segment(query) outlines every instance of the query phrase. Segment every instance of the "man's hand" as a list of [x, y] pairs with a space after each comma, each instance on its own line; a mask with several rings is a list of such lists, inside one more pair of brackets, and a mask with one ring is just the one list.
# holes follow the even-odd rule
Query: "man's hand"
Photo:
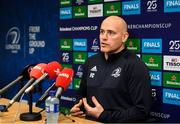
[[88, 99], [84, 98], [83, 99], [84, 108], [86, 109], [87, 113], [88, 114], [97, 118], [101, 115], [100, 114], [104, 111], [104, 109], [101, 104], [97, 101], [97, 100], [93, 95], [92, 100], [93, 104], [94, 102], [95, 107], [90, 107], [92, 106], [88, 105], [87, 100]]
[[80, 106], [81, 106], [83, 102], [82, 103], [82, 98], [77, 105], [76, 103], [71, 109], [70, 112], [72, 116], [85, 117], [85, 116], [84, 112], [80, 110]]

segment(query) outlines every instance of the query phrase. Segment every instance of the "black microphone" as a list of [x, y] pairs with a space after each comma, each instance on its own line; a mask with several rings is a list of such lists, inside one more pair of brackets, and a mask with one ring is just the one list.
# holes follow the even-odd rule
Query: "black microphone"
[[30, 79], [22, 89], [11, 99], [6, 108], [6, 111], [10, 106], [11, 108], [11, 106], [24, 92], [35, 80], [39, 78], [43, 75], [43, 71], [47, 64], [41, 63], [33, 67], [30, 73]]
[[4, 93], [5, 92], [14, 85], [18, 82], [21, 81], [25, 81], [30, 79], [29, 74], [31, 70], [36, 64], [32, 64], [25, 66], [25, 67], [18, 77], [13, 81], [0, 90], [0, 95]]
[[55, 86], [56, 82], [54, 82], [44, 93], [39, 99], [36, 103], [35, 106], [40, 106], [38, 105], [43, 104], [41, 103], [45, 101], [45, 100], [49, 95], [48, 94], [50, 90], [54, 90], [57, 89], [56, 84]]
[[55, 97], [56, 96], [58, 98], [60, 98], [62, 92], [66, 91], [69, 85], [72, 80], [73, 75], [74, 73], [73, 69], [69, 68], [65, 68], [60, 72], [59, 73], [57, 79], [56, 77], [56, 82], [51, 85], [45, 92], [37, 102], [36, 105], [37, 106], [43, 102], [44, 102], [47, 97], [49, 96], [48, 92], [51, 90], [53, 90], [57, 89]]

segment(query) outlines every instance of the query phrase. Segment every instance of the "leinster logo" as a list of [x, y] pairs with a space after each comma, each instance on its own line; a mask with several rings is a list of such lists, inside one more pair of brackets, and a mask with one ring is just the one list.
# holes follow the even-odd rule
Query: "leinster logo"
[[7, 50], [11, 50], [12, 53], [18, 53], [18, 52], [21, 48], [19, 41], [20, 41], [20, 31], [18, 27], [13, 27], [10, 29], [9, 30], [6, 35], [6, 40], [5, 49]]
[[113, 70], [113, 71], [111, 75], [112, 76], [116, 78], [120, 76], [121, 70], [121, 68], [119, 66], [117, 69]]

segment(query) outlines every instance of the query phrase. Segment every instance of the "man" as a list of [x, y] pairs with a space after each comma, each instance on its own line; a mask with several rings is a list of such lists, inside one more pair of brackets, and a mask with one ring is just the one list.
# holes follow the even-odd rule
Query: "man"
[[[128, 51], [125, 46], [125, 42], [128, 38], [127, 25], [125, 21], [121, 18], [117, 16], [110, 16], [103, 21], [101, 25], [99, 39], [100, 37], [100, 47], [101, 53], [97, 54], [93, 56], [87, 60], [84, 66], [84, 70], [83, 75], [80, 86], [79, 93], [79, 103], [75, 104], [70, 111], [73, 116], [87, 117], [102, 122], [145, 122], [149, 114], [151, 106], [151, 94], [150, 79], [147, 68], [143, 62], [134, 54]], [[80, 108], [84, 105], [85, 112]]]

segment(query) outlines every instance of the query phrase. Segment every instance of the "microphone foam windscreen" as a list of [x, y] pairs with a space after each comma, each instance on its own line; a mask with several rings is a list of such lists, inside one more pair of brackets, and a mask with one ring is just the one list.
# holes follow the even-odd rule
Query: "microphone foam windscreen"
[[65, 92], [67, 90], [72, 80], [74, 73], [73, 69], [69, 68], [64, 68], [59, 74], [56, 80], [56, 87], [62, 87], [64, 90]]
[[44, 70], [47, 65], [48, 64], [42, 63], [39, 64], [33, 67], [31, 71], [30, 72], [30, 78], [34, 78], [37, 79], [41, 77], [44, 73]]
[[47, 73], [48, 73], [49, 79], [51, 80], [57, 77], [57, 76], [62, 69], [62, 67], [58, 62], [54, 61], [49, 63], [48, 63], [44, 71]]
[[26, 66], [25, 66], [21, 73], [20, 72], [20, 76], [23, 76], [23, 80], [29, 80], [30, 78], [30, 73], [32, 69], [35, 65], [38, 65], [36, 64], [30, 64]]

